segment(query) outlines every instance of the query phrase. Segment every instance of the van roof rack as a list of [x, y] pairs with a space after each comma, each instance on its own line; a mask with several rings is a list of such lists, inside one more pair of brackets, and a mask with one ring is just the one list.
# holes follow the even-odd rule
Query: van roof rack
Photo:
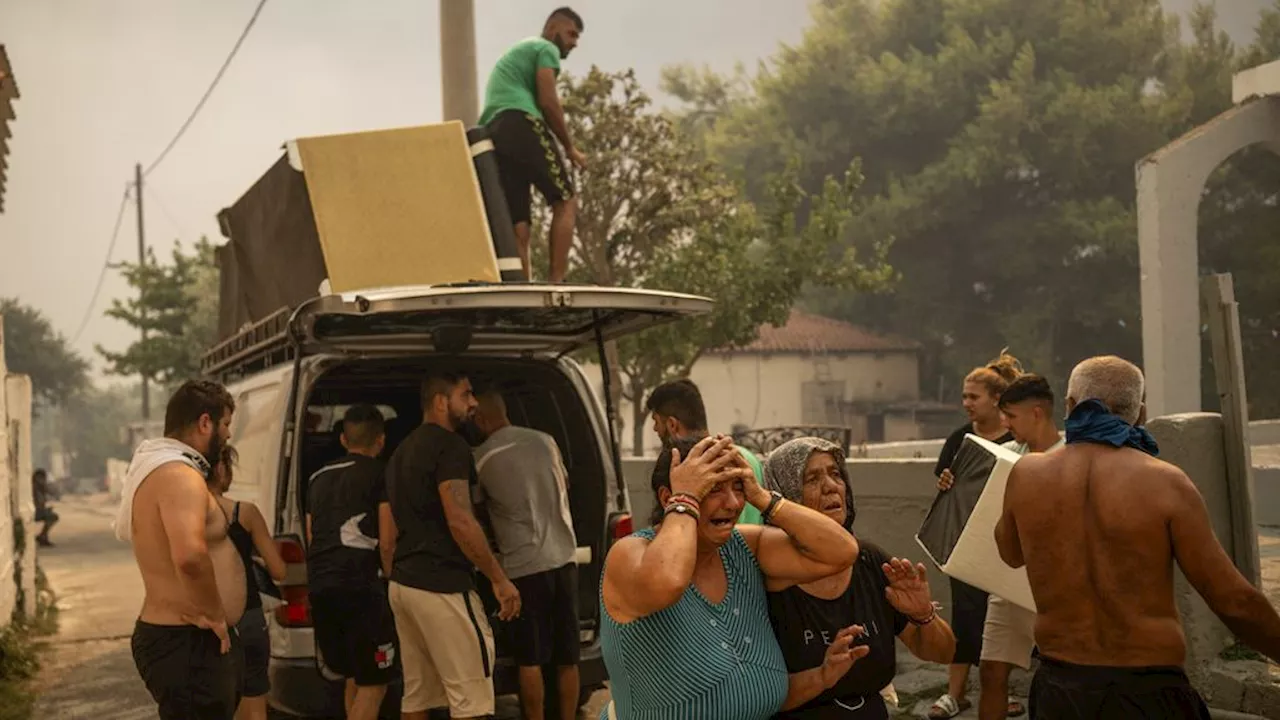
[[260, 321], [244, 326], [239, 332], [210, 349], [201, 359], [201, 373], [207, 377], [225, 383], [293, 360], [296, 349], [288, 340], [289, 324], [294, 309], [283, 307]]

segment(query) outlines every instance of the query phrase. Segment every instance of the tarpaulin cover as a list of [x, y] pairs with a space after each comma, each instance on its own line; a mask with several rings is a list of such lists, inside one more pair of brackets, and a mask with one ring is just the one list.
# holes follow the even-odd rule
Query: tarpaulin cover
[[955, 478], [954, 484], [949, 491], [938, 493], [928, 514], [918, 532], [919, 541], [940, 568], [947, 563], [955, 546], [979, 499], [996, 462], [996, 457], [980, 445], [974, 435], [966, 435], [951, 465], [951, 471]]
[[318, 294], [320, 285], [327, 275], [306, 182], [302, 174], [290, 166], [287, 155], [283, 155], [235, 204], [218, 214], [223, 234], [231, 240], [217, 252], [221, 278], [220, 290], [219, 340], [233, 336], [245, 324], [263, 319], [284, 307], [295, 307]]

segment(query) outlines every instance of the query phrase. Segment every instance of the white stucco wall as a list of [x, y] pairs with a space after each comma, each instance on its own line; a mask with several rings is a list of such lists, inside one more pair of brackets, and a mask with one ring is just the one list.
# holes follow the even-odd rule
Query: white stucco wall
[[[844, 382], [844, 401], [913, 401], [919, 398], [918, 359], [914, 352], [893, 352], [838, 355], [764, 354], [732, 354], [703, 356], [693, 367], [689, 377], [700, 387], [707, 410], [709, 427], [726, 433], [737, 423], [755, 428], [806, 424], [802, 408], [804, 383], [814, 381]], [[885, 423], [886, 440], [918, 440], [918, 425], [908, 419], [890, 416]], [[626, 401], [618, 410], [625, 427], [619, 441], [624, 453], [632, 453], [632, 408]], [[586, 365], [583, 369], [599, 394], [602, 388], [598, 365]], [[655, 450], [658, 442], [652, 432], [646, 429], [646, 450]]]

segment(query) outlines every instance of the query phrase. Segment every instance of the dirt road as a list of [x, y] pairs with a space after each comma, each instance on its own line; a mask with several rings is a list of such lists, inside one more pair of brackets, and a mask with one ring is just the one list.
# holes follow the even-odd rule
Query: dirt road
[[154, 705], [137, 675], [130, 652], [129, 639], [143, 596], [143, 586], [128, 546], [115, 540], [111, 525], [115, 509], [106, 496], [67, 496], [55, 505], [62, 519], [51, 535], [57, 546], [40, 550], [39, 562], [58, 598], [59, 628], [36, 685], [39, 695], [34, 716], [38, 718], [117, 720], [148, 720], [155, 717]]

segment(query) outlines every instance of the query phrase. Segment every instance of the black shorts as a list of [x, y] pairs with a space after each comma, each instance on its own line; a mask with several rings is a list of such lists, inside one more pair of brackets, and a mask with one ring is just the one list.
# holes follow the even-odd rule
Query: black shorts
[[529, 222], [531, 218], [531, 186], [535, 186], [550, 206], [574, 196], [573, 184], [551, 132], [543, 120], [519, 110], [508, 110], [498, 114], [487, 126], [493, 141], [504, 192], [512, 220], [516, 224]]
[[1191, 685], [1184, 671], [1178, 667], [1130, 667], [1084, 666], [1067, 663], [1041, 655], [1040, 665], [1033, 678], [1029, 695], [1029, 717], [1035, 720], [1117, 720], [1135, 718], [1159, 718], [1163, 720], [1208, 720], [1210, 716], [1206, 705]]
[[149, 692], [158, 705], [158, 715], [163, 720], [233, 720], [240, 699], [242, 647], [235, 629], [230, 630], [232, 644], [231, 651], [225, 655], [221, 653], [220, 641], [212, 631], [191, 626], [159, 626], [138, 620], [136, 624], [131, 643], [135, 665]]
[[988, 593], [979, 589], [952, 578], [950, 582], [952, 597], [952, 613], [951, 624], [956, 640], [956, 649], [952, 664], [961, 665], [976, 665], [980, 663], [983, 633], [988, 605]]
[[394, 621], [386, 595], [379, 586], [375, 589], [335, 590], [312, 591], [310, 598], [317, 647], [324, 665], [340, 676], [353, 679], [358, 686], [386, 686], [398, 677], [400, 670]]
[[247, 609], [236, 627], [243, 650], [243, 659], [242, 696], [255, 698], [264, 696], [269, 692], [270, 686], [269, 678], [270, 640], [263, 609], [259, 607]]
[[578, 567], [572, 562], [557, 569], [513, 579], [521, 597], [521, 615], [511, 622], [511, 637], [514, 645], [513, 652], [517, 665], [525, 667], [546, 665], [567, 666], [578, 664], [580, 656], [580, 632], [577, 604]]

